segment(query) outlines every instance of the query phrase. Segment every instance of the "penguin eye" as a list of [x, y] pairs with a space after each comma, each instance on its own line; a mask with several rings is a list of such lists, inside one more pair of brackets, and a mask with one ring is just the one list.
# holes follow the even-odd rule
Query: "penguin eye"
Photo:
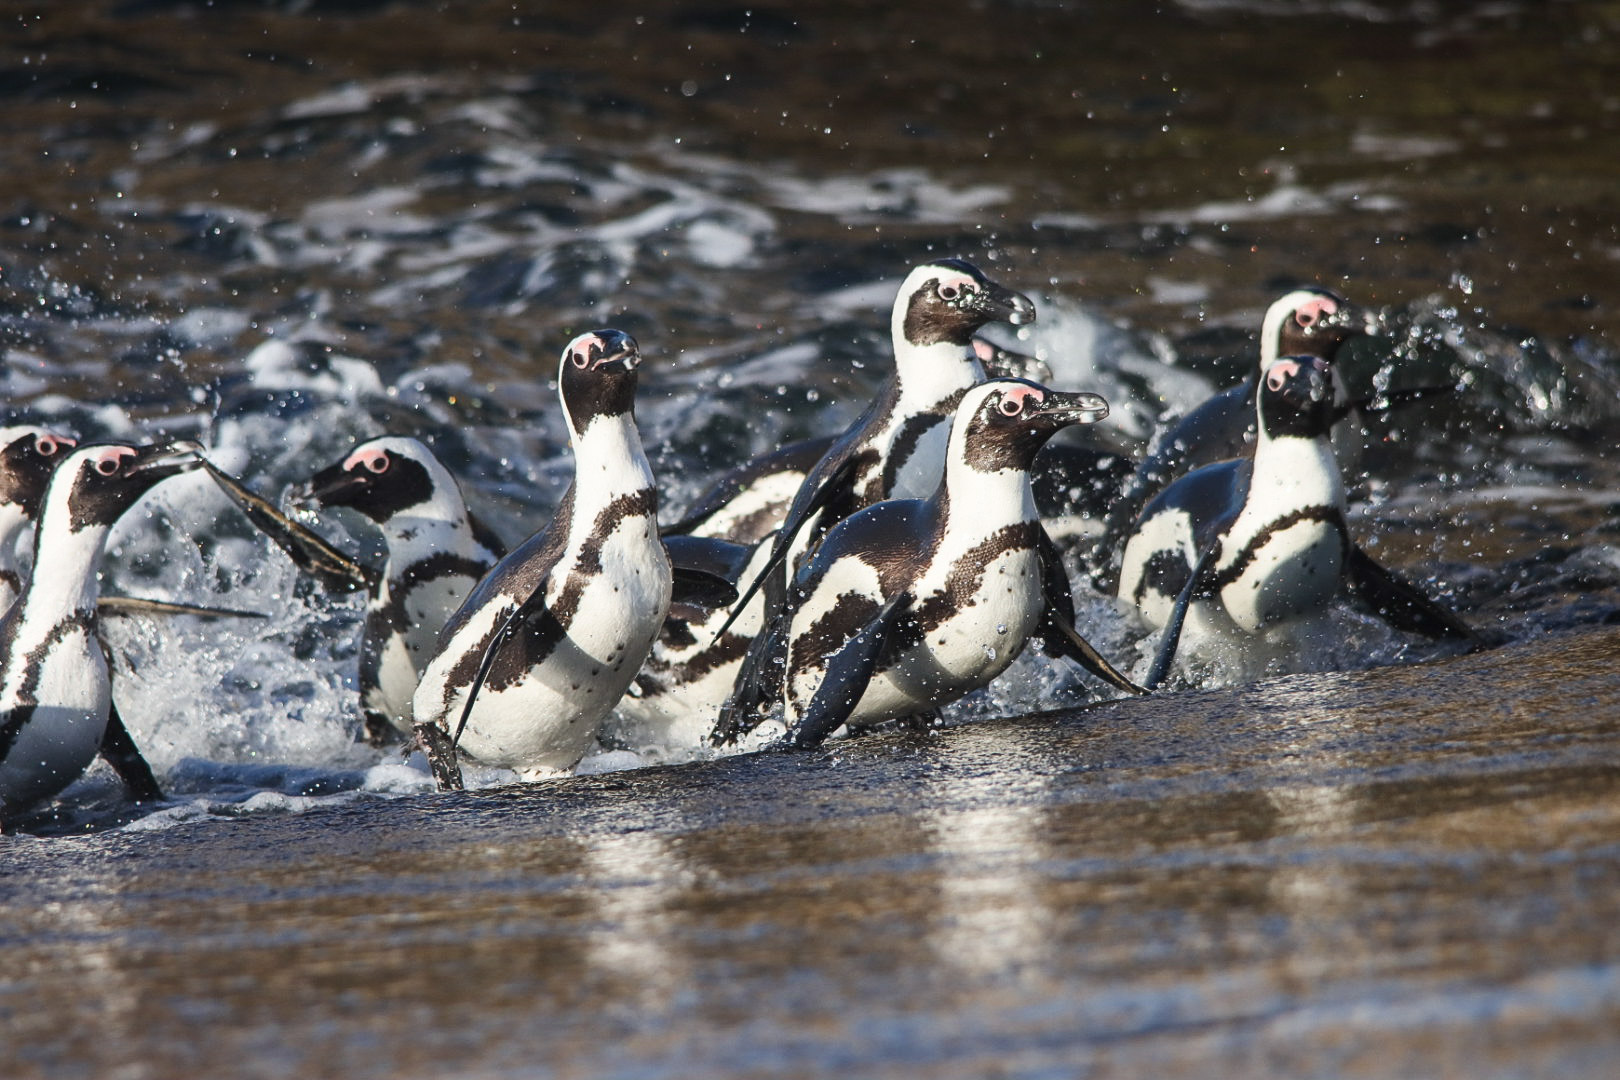
[[976, 290], [976, 286], [967, 281], [952, 281], [943, 283], [938, 287], [938, 294], [941, 299], [947, 302], [954, 302], [963, 297], [972, 295]]
[[590, 362], [590, 351], [588, 347], [581, 347], [572, 353], [572, 362], [576, 368], [586, 368]]
[[35, 440], [34, 449], [39, 456], [50, 457], [57, 453], [61, 446], [58, 440], [48, 435], [42, 435]]
[[1309, 329], [1317, 322], [1317, 311], [1307, 309], [1297, 312], [1295, 317], [1298, 324], [1302, 329]]
[[379, 455], [366, 459], [364, 463], [367, 470], [374, 474], [381, 474], [387, 471], [390, 465], [390, 460], [386, 454]]
[[1020, 414], [1022, 410], [1022, 401], [1012, 398], [1003, 398], [1000, 403], [999, 408], [1001, 413], [1008, 417], [1014, 417]]
[[1267, 374], [1266, 383], [1269, 389], [1274, 392], [1280, 392], [1286, 381], [1284, 372], [1274, 369]]
[[115, 474], [119, 471], [120, 462], [118, 457], [105, 457], [94, 461], [94, 469], [100, 474], [104, 476], [111, 476]]

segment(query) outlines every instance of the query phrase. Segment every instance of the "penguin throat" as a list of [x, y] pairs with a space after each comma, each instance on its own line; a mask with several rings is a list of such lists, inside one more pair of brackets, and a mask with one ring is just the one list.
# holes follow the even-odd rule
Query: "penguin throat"
[[36, 531], [32, 572], [24, 603], [28, 612], [52, 616], [93, 611], [99, 597], [99, 567], [111, 527], [103, 524], [88, 524], [70, 532], [59, 514], [51, 514], [49, 506]]
[[961, 393], [985, 380], [985, 371], [975, 352], [968, 345], [944, 344], [921, 346], [896, 341], [895, 349], [896, 365], [895, 378], [898, 385], [901, 410], [921, 411], [945, 405], [947, 399], [952, 399], [947, 407], [952, 408]]

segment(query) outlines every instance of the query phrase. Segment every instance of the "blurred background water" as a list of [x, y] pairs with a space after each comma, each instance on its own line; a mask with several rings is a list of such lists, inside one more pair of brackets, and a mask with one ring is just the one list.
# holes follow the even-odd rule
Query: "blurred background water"
[[[1040, 323], [1000, 340], [1046, 359], [1058, 386], [1102, 391], [1115, 409], [1099, 438], [1132, 453], [1158, 421], [1246, 372], [1264, 306], [1300, 282], [1328, 286], [1375, 311], [1385, 332], [1350, 347], [1344, 374], [1362, 388], [1457, 383], [1460, 392], [1373, 425], [1353, 526], [1373, 549], [1504, 643], [1507, 658], [1385, 670], [1444, 655], [1344, 612], [1339, 646], [1299, 660], [1283, 690], [1228, 691], [1252, 716], [1382, 716], [1340, 733], [1374, 771], [1402, 762], [1429, 829], [1503, 798], [1435, 744], [1376, 744], [1412, 713], [1377, 680], [1427, 678], [1439, 694], [1481, 690], [1473, 663], [1491, 663], [1506, 716], [1534, 715], [1578, 761], [1536, 790], [1568, 802], [1527, 849], [1574, 859], [1581, 887], [1512, 910], [1554, 903], [1561, 946], [1597, 966], [1545, 970], [1548, 1025], [1573, 1027], [1574, 1067], [1605, 1047], [1583, 1024], [1615, 1015], [1613, 945], [1584, 890], [1612, 884], [1613, 692], [1589, 682], [1566, 702], [1523, 689], [1569, 680], [1568, 654], [1605, 664], [1590, 635], [1620, 614], [1614, 445], [1620, 411], [1619, 14], [1611, 3], [1309, 2], [592, 5], [106, 0], [74, 5], [0, 5], [0, 389], [8, 412], [94, 437], [198, 436], [218, 463], [272, 496], [382, 431], [424, 437], [462, 478], [474, 508], [511, 542], [543, 523], [571, 472], [552, 382], [557, 351], [576, 331], [609, 324], [634, 333], [648, 356], [637, 414], [671, 511], [729, 463], [853, 418], [887, 369], [887, 309], [908, 267], [934, 255], [963, 255], [1038, 302]], [[415, 978], [412, 956], [485, 951], [469, 978], [517, 979], [495, 942], [528, 933], [505, 903], [596, 882], [539, 937], [597, 934], [617, 976], [548, 1007], [583, 1033], [560, 1061], [527, 1055], [522, 1001], [442, 1045], [472, 1075], [681, 1075], [666, 1037], [699, 1038], [714, 1070], [786, 1076], [855, 1064], [864, 1075], [946, 1075], [928, 1045], [961, 1010], [905, 1007], [936, 992], [940, 966], [914, 942], [871, 952], [896, 929], [938, 920], [1006, 1008], [968, 1035], [962, 1075], [1077, 1076], [1122, 1023], [1222, 1026], [1155, 963], [1199, 933], [1214, 944], [1199, 994], [1265, 993], [1275, 1023], [1348, 1036], [1336, 1008], [1366, 1007], [1370, 1032], [1462, 1030], [1525, 1004], [1485, 993], [1479, 959], [1413, 1020], [1386, 986], [1334, 981], [1328, 1013], [1289, 1013], [1288, 994], [1316, 976], [1218, 961], [1247, 955], [1217, 927], [1245, 906], [1127, 924], [1114, 997], [1042, 1017], [1037, 1001], [1082, 1001], [1097, 969], [1053, 968], [1045, 947], [1094, 948], [1119, 912], [1098, 878], [1296, 857], [1190, 840], [1169, 863], [1088, 862], [1087, 824], [1042, 850], [1050, 809], [1077, 797], [1058, 778], [1108, 762], [1030, 720], [959, 728], [934, 749], [853, 748], [860, 770], [736, 762], [625, 772], [507, 795], [435, 800], [420, 768], [355, 742], [355, 601], [321, 594], [196, 477], [168, 483], [119, 529], [106, 572], [109, 589], [266, 610], [265, 625], [118, 624], [110, 629], [123, 713], [174, 798], [154, 812], [123, 809], [109, 774], [93, 772], [5, 847], [2, 898], [30, 972], [0, 1005], [17, 1074], [111, 1075], [112, 1050], [37, 1030], [27, 1017], [66, 1008], [150, 995], [136, 958], [155, 917], [177, 920], [158, 950], [194, 957], [184, 923], [238, 890], [256, 922], [283, 888], [312, 908], [271, 918], [289, 936], [356, 956], [399, 889], [434, 896], [469, 865], [498, 898], [455, 925], [378, 944]], [[219, 1072], [162, 1041], [206, 1024], [264, 1075], [445, 1075], [446, 1059], [385, 1050], [450, 1021], [430, 994], [380, 1028], [336, 1022], [330, 1060], [272, 1048], [281, 1023], [307, 1035], [321, 1019], [253, 1021], [260, 995], [381, 993], [307, 958], [242, 958], [253, 931], [227, 918], [212, 932], [256, 988], [237, 1002], [185, 984], [161, 1021], [135, 1008], [170, 1063], [129, 1076]], [[658, 913], [730, 878], [665, 849], [731, 841], [715, 819], [716, 777], [788, 803], [825, 797], [824, 815], [755, 825], [783, 866], [766, 886], [795, 932], [740, 985], [787, 987], [754, 1019], [728, 968], [695, 975], [659, 954]], [[924, 798], [882, 856], [941, 868], [925, 911], [852, 897], [866, 890], [857, 818], [907, 802], [930, 753], [981, 783], [967, 803]], [[799, 942], [841, 911], [864, 926], [870, 979], [900, 1004], [848, 1039], [771, 1042], [853, 978], [848, 962]], [[1157, 788], [1118, 773], [1122, 821], [1153, 797], [1251, 840], [1252, 806], [1199, 803], [1233, 747], [1181, 728], [1166, 745], [1130, 741], [1132, 755], [1189, 753]], [[1010, 717], [1085, 703], [1082, 684], [1032, 657], [954, 718]], [[1414, 857], [1409, 904], [1458, 912], [1472, 869]], [[1087, 893], [979, 930], [1020, 873], [1036, 884], [1079, 880]], [[1359, 940], [1372, 872], [1275, 888], [1339, 897], [1335, 927]], [[1080, 611], [1100, 644], [1133, 662], [1142, 636], [1107, 600], [1083, 594]], [[1280, 814], [1342, 822], [1350, 788], [1336, 763]], [[100, 891], [148, 861], [135, 924], [110, 926]], [[645, 1053], [606, 1050], [648, 996], [669, 1025]], [[334, 915], [355, 859], [372, 875], [348, 930], [310, 931]], [[1185, 694], [1110, 713], [1149, 733], [1188, 710]], [[1528, 1067], [1529, 1057], [1423, 1057], [1412, 1060], [1475, 1074]], [[1508, 771], [1547, 767], [1540, 735], [1517, 728]], [[710, 801], [690, 826], [659, 809], [690, 785]], [[304, 853], [270, 878], [256, 872], [258, 842]], [[187, 900], [185, 865], [204, 857], [219, 883]], [[668, 758], [609, 751], [586, 761], [596, 773]], [[1169, 1050], [1160, 1074], [1197, 1071], [1197, 1039]], [[1223, 1061], [1265, 1065], [1264, 1041], [1235, 1039]], [[359, 552], [375, 543], [355, 520], [321, 525]], [[578, 798], [622, 815], [569, 832]], [[982, 739], [1039, 744], [1039, 767]], [[474, 835], [497, 828], [486, 866]], [[1463, 918], [1481, 949], [1492, 930]]]

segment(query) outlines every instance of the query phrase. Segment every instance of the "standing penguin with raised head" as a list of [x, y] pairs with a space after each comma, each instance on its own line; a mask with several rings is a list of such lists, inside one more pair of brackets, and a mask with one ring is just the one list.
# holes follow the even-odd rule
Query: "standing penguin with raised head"
[[1146, 505], [1125, 545], [1117, 595], [1135, 604], [1150, 624], [1164, 628], [1146, 686], [1155, 689], [1170, 670], [1186, 619], [1192, 618], [1205, 632], [1255, 634], [1322, 610], [1344, 585], [1397, 628], [1441, 639], [1474, 640], [1468, 626], [1376, 563], [1348, 536], [1344, 485], [1330, 439], [1331, 426], [1342, 413], [1335, 399], [1331, 365], [1318, 357], [1279, 358], [1265, 369], [1256, 398], [1257, 439], [1246, 456], [1202, 467], [1178, 479]]
[[[635, 425], [633, 409], [640, 353], [633, 337], [605, 328], [579, 335], [562, 351], [558, 391], [575, 454], [575, 476], [550, 523], [504, 558], [487, 574], [447, 624], [413, 698], [416, 729], [426, 745], [441, 787], [460, 787], [457, 747], [479, 762], [535, 778], [572, 768], [592, 745], [601, 724], [641, 666], [669, 608], [677, 572], [657, 531], [655, 482]], [[698, 569], [680, 572], [701, 591], [715, 579]], [[728, 586], [715, 602], [735, 598]]]
[[458, 483], [427, 446], [414, 438], [386, 436], [359, 444], [341, 461], [314, 475], [301, 495], [325, 507], [352, 507], [381, 528], [388, 556], [375, 586], [370, 590], [361, 645], [359, 687], [367, 741], [380, 746], [396, 732], [412, 732], [412, 701], [420, 676], [448, 619], [504, 552], [504, 545], [469, 514]]
[[[1001, 379], [980, 384], [964, 393], [950, 431], [942, 480], [928, 499], [894, 499], [873, 504], [832, 527], [791, 586], [786, 608], [763, 637], [769, 642], [767, 669], [779, 670], [789, 746], [815, 746], [841, 725], [866, 726], [890, 719], [927, 714], [987, 684], [1016, 658], [1032, 635], [1041, 638], [1049, 654], [1070, 656], [1102, 680], [1127, 693], [1143, 692], [1097, 653], [1076, 631], [1068, 578], [1035, 508], [1029, 471], [1037, 452], [1055, 432], [1068, 425], [1094, 422], [1107, 415], [1107, 404], [1096, 394], [1057, 392], [1024, 380]], [[742, 710], [751, 714], [768, 702], [750, 701]]]
[[1318, 288], [1299, 288], [1286, 293], [1267, 308], [1260, 328], [1258, 361], [1245, 380], [1213, 396], [1157, 435], [1120, 495], [1111, 502], [1090, 560], [1105, 585], [1119, 556], [1119, 548], [1143, 505], [1177, 477], [1203, 465], [1243, 456], [1256, 438], [1255, 401], [1263, 372], [1280, 357], [1311, 355], [1332, 363], [1343, 343], [1366, 330], [1366, 316], [1337, 294]]
[[0, 623], [0, 817], [21, 810], [61, 792], [101, 753], [113, 765], [132, 797], [143, 802], [161, 798], [160, 789], [118, 715], [111, 698], [109, 667], [97, 630], [99, 568], [108, 535], [117, 519], [159, 481], [199, 465], [194, 442], [163, 446], [91, 445], [78, 447], [62, 459], [48, 484], [36, 530], [33, 574], [20, 597]]

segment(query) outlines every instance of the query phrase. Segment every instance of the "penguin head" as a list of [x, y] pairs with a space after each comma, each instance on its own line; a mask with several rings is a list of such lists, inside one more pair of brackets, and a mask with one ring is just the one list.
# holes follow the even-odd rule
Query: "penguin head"
[[88, 444], [76, 447], [63, 458], [50, 480], [45, 498], [47, 509], [65, 498], [71, 533], [91, 526], [110, 526], [134, 503], [161, 480], [202, 466], [201, 446], [191, 440], [158, 445], [137, 446], [109, 443]]
[[987, 381], [970, 389], [960, 403], [953, 426], [953, 443], [960, 437], [960, 452], [973, 467], [983, 472], [1029, 468], [1038, 450], [1058, 431], [1070, 425], [1096, 422], [1108, 416], [1109, 408], [1105, 400], [1095, 393], [1055, 391], [1028, 380], [1006, 378]]
[[429, 449], [415, 438], [381, 437], [360, 444], [341, 461], [322, 470], [309, 480], [297, 498], [311, 500], [322, 507], [351, 507], [379, 524], [409, 508], [430, 501], [436, 493], [435, 471], [443, 471]]
[[578, 335], [563, 349], [558, 379], [561, 401], [571, 430], [577, 437], [597, 418], [632, 415], [637, 381], [636, 370], [642, 359], [634, 337], [617, 330], [599, 329]]
[[37, 516], [42, 498], [52, 472], [58, 464], [76, 444], [76, 440], [39, 426], [15, 426], [0, 429], [0, 504], [17, 506], [26, 518], [33, 519]]
[[1342, 344], [1351, 337], [1367, 331], [1367, 318], [1361, 309], [1327, 290], [1312, 288], [1293, 290], [1275, 301], [1268, 309], [1262, 324], [1261, 368], [1280, 357], [1297, 356], [1316, 356], [1331, 361]]
[[898, 292], [893, 313], [893, 330], [911, 346], [926, 346], [944, 343], [968, 347], [975, 332], [991, 321], [1005, 321], [1017, 326], [1035, 322], [1035, 306], [1028, 298], [989, 280], [972, 264], [963, 259], [949, 258], [917, 266], [906, 278]]
[[1257, 405], [1260, 428], [1270, 438], [1289, 436], [1312, 438], [1328, 435], [1336, 414], [1332, 368], [1328, 361], [1312, 356], [1287, 356], [1272, 362], [1263, 370], [1257, 396]]

